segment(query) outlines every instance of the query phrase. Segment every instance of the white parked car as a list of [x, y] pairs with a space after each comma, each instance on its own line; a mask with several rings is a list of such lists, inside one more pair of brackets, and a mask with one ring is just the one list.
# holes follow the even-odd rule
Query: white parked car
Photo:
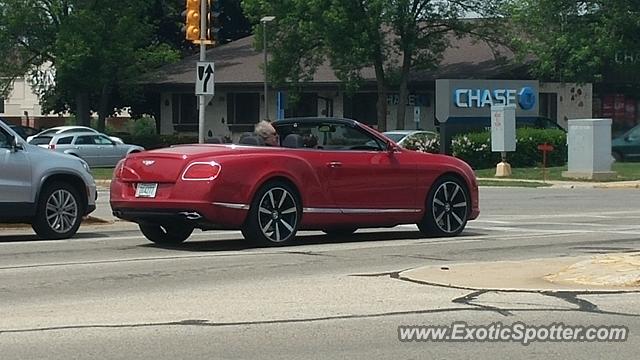
[[[33, 138], [41, 136], [51, 136], [63, 133], [91, 132], [98, 133], [98, 131], [92, 128], [83, 126], [60, 126], [47, 129], [37, 134], [27, 137], [27, 142], [30, 142]], [[119, 144], [123, 144], [122, 139], [113, 136], [109, 136], [110, 139]]]
[[84, 160], [92, 167], [113, 167], [123, 158], [129, 154], [144, 151], [144, 148], [136, 145], [132, 145], [117, 143], [112, 140], [106, 135], [101, 133], [87, 132], [81, 132], [77, 133], [60, 133], [52, 136], [46, 135], [34, 137], [29, 143], [61, 153], [75, 156]]

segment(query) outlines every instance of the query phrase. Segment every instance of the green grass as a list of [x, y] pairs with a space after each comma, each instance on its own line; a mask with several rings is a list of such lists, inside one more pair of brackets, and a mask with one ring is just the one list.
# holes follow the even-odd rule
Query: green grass
[[[611, 179], [606, 181], [619, 181], [640, 180], [640, 162], [633, 162], [617, 163], [617, 162], [612, 165], [612, 171], [617, 171], [617, 178]], [[512, 168], [512, 176], [508, 179], [518, 179], [543, 180], [542, 168]], [[561, 173], [567, 170], [566, 166], [562, 167], [553, 167], [547, 168], [547, 180], [563, 180], [567, 181], [572, 180], [579, 180], [581, 179], [573, 179], [562, 177]], [[481, 169], [475, 171], [477, 178], [495, 178], [495, 168], [489, 169]], [[581, 180], [582, 181], [591, 181], [589, 180]]]
[[479, 186], [484, 186], [507, 187], [530, 187], [534, 188], [552, 186], [548, 183], [530, 181], [504, 180], [479, 180], [478, 182]]
[[113, 172], [114, 168], [92, 168], [91, 171], [93, 176], [95, 180], [110, 180], [112, 177]]

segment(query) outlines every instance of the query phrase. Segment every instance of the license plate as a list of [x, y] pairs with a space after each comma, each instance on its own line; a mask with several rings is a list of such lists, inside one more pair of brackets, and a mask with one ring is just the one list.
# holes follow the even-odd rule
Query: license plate
[[154, 198], [156, 195], [157, 187], [158, 183], [139, 183], [136, 188], [136, 192], [135, 196], [138, 197]]

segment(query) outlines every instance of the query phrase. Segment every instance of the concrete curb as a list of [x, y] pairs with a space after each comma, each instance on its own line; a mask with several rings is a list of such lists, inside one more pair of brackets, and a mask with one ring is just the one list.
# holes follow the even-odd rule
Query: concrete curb
[[400, 273], [400, 277], [406, 280], [438, 286], [479, 290], [524, 291], [578, 291], [601, 292], [611, 291], [640, 292], [640, 252], [624, 254], [608, 254], [591, 257], [571, 257], [536, 259], [517, 261], [504, 261], [458, 264], [451, 264], [436, 266], [427, 266], [410, 270]]
[[[108, 225], [113, 224], [118, 221], [120, 221], [119, 219], [113, 220], [107, 220], [99, 217], [91, 216], [91, 215], [82, 220], [81, 225]], [[5, 224], [0, 224], [0, 229], [20, 229], [31, 228], [31, 224], [27, 223], [7, 223]]]
[[[603, 188], [620, 189], [633, 188], [640, 189], [640, 180], [629, 181], [607, 182], [577, 181], [559, 181], [555, 180], [553, 181], [546, 181], [547, 184], [551, 184], [551, 188]], [[502, 178], [479, 178], [476, 180], [501, 182], [499, 181], [512, 182], [528, 182], [543, 183], [544, 181], [540, 180], [524, 179]]]
[[96, 181], [95, 179], [96, 186], [100, 187], [104, 187], [109, 188], [111, 184], [111, 180], [105, 180], [97, 179]]

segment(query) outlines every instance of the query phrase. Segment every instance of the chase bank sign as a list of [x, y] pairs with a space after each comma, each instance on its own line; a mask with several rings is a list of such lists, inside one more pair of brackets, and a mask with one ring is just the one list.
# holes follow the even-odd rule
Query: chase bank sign
[[477, 108], [490, 107], [494, 105], [516, 105], [522, 109], [529, 110], [536, 105], [536, 93], [530, 86], [525, 86], [518, 90], [514, 89], [456, 89], [454, 92], [453, 100], [456, 107], [461, 108]]
[[491, 105], [516, 105], [516, 116], [538, 116], [538, 98], [539, 88], [538, 81], [524, 80], [494, 80], [438, 79], [436, 83], [436, 118], [441, 122], [453, 117], [490, 117]]

